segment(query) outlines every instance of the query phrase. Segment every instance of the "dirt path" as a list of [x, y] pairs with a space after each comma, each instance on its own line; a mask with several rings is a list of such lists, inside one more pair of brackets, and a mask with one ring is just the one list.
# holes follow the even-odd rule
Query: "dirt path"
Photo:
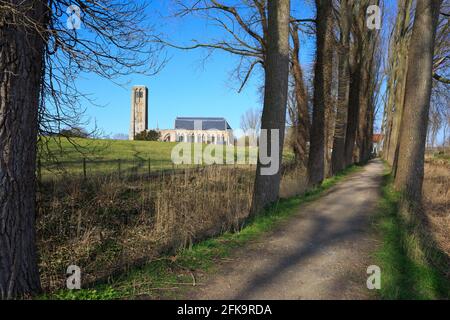
[[322, 197], [316, 201], [301, 207], [297, 214], [268, 235], [240, 249], [228, 260], [220, 264], [214, 275], [205, 275], [200, 277], [198, 287], [187, 295], [189, 299], [364, 299], [374, 297], [366, 287], [366, 269], [375, 262], [370, 256], [376, 245], [376, 240], [370, 229], [370, 218], [373, 213], [377, 203], [383, 168], [382, 162], [373, 161], [360, 172], [353, 175], [331, 189]]

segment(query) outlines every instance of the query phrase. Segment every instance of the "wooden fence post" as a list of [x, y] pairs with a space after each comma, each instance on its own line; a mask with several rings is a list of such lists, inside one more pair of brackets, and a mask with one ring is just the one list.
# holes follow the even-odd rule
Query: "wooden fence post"
[[87, 176], [86, 167], [86, 158], [83, 158], [83, 176], [85, 180]]
[[39, 156], [38, 160], [37, 173], [38, 179], [38, 183], [41, 184], [42, 180], [41, 164], [41, 159]]

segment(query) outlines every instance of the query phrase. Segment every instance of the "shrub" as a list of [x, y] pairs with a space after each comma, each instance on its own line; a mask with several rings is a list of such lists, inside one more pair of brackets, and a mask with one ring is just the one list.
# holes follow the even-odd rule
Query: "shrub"
[[158, 131], [153, 130], [149, 130], [147, 131], [143, 131], [135, 136], [135, 140], [146, 141], [157, 141], [159, 140], [161, 135]]

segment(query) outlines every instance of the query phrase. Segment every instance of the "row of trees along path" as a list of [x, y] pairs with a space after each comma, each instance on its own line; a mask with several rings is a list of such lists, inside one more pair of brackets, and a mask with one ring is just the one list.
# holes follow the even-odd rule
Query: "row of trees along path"
[[[403, 205], [411, 218], [420, 204], [424, 151], [433, 78], [443, 82], [449, 81], [435, 71], [446, 62], [435, 63], [436, 34], [442, 31], [440, 15], [442, 0], [416, 0], [412, 17], [408, 16], [413, 2], [408, 0], [399, 1], [398, 15], [389, 49], [384, 51], [382, 32], [367, 29], [367, 8], [371, 5], [383, 5], [381, 0], [315, 0], [316, 17], [296, 17], [304, 12], [302, 7], [294, 7], [290, 0], [268, 1], [236, 1], [226, 4], [219, 0], [174, 1], [176, 16], [180, 18], [195, 14], [216, 21], [224, 38], [214, 41], [199, 39], [187, 45], [174, 44], [151, 30], [146, 12], [147, 1], [129, 2], [115, 0], [71, 1], [83, 11], [83, 31], [70, 30], [59, 14], [67, 10], [67, 2], [60, 0], [5, 0], [0, 2], [0, 298], [8, 299], [33, 295], [41, 291], [35, 239], [35, 214], [37, 136], [59, 131], [60, 126], [74, 125], [82, 108], [80, 97], [89, 98], [77, 90], [76, 75], [86, 71], [110, 79], [133, 73], [156, 74], [164, 64], [164, 57], [160, 56], [161, 48], [168, 45], [184, 50], [223, 50], [240, 58], [235, 73], [243, 88], [253, 73], [259, 72], [264, 77], [264, 102], [261, 123], [261, 129], [278, 129], [280, 133], [277, 141], [268, 140], [269, 150], [274, 150], [273, 142], [279, 145], [279, 156], [283, 153], [285, 126], [288, 121], [293, 129], [292, 147], [299, 165], [305, 166], [311, 185], [319, 185], [324, 178], [355, 162], [366, 162], [370, 157], [376, 105], [380, 105], [381, 61], [388, 50], [392, 67], [389, 72], [384, 127], [386, 133], [388, 150], [384, 155], [394, 167], [396, 188], [405, 194]], [[270, 176], [260, 175], [265, 165], [258, 161], [252, 209], [253, 215], [279, 197], [280, 173]], [[312, 88], [305, 82], [300, 60], [300, 34], [316, 38], [316, 55]], [[409, 24], [413, 20], [413, 28], [404, 33]], [[338, 88], [337, 102], [334, 92], [336, 84]], [[338, 56], [338, 70], [333, 69]]]

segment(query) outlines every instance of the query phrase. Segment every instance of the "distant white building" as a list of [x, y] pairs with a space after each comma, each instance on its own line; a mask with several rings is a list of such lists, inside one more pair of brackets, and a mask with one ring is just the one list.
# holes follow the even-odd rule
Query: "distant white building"
[[373, 147], [372, 153], [377, 156], [379, 156], [383, 149], [383, 145], [384, 135], [382, 134], [374, 134], [372, 139]]
[[234, 141], [233, 131], [231, 127], [228, 123], [225, 118], [199, 117], [177, 117], [175, 121], [174, 129], [160, 130], [161, 136], [160, 140], [167, 142], [179, 142], [202, 143], [210, 144], [233, 145]]

